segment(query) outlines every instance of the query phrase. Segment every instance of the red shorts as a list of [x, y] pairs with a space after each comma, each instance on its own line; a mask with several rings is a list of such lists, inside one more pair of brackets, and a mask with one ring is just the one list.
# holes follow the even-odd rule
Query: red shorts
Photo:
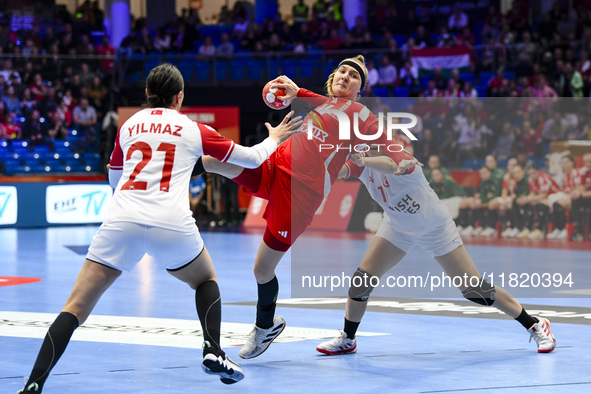
[[[254, 196], [268, 200], [267, 206], [263, 216], [267, 222], [267, 230], [281, 243], [291, 246], [312, 222], [315, 213], [322, 202], [324, 197], [297, 180], [292, 178], [291, 175], [278, 168], [275, 164], [276, 155], [274, 153], [268, 160], [259, 167], [254, 169], [246, 169], [237, 177], [232, 179], [244, 188], [245, 192]], [[274, 249], [273, 245], [267, 245]]]

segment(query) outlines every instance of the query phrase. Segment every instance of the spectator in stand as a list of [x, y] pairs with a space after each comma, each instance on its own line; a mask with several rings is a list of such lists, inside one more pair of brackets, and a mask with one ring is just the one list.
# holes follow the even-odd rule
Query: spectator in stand
[[432, 79], [428, 80], [428, 85], [423, 94], [424, 97], [436, 97], [439, 95], [439, 91], [436, 87], [436, 82]]
[[382, 19], [379, 21], [377, 31], [384, 34], [390, 33], [390, 30], [395, 26], [397, 22], [397, 18], [396, 9], [393, 7], [389, 7], [385, 9]]
[[6, 118], [6, 116], [8, 113], [8, 111], [4, 102], [0, 100], [0, 124], [5, 122]]
[[37, 109], [37, 101], [33, 99], [30, 88], [26, 88], [23, 93], [23, 97], [20, 104], [23, 116], [28, 117], [34, 109]]
[[567, 120], [556, 110], [553, 114], [552, 118], [547, 121], [541, 133], [542, 138], [544, 143], [555, 141], [562, 141], [567, 139], [568, 134], [570, 130], [570, 126]]
[[531, 41], [531, 34], [527, 31], [522, 34], [522, 41], [516, 45], [517, 55], [517, 76], [527, 75], [531, 75], [532, 71], [532, 64], [536, 58], [538, 46]]
[[498, 68], [495, 76], [488, 81], [487, 96], [499, 96], [499, 93], [503, 88], [507, 81], [504, 75], [502, 68]]
[[14, 139], [18, 140], [22, 138], [20, 123], [15, 122], [15, 118], [12, 113], [8, 112], [6, 115], [4, 123], [0, 124], [1, 132], [6, 139], [10, 140]]
[[433, 136], [433, 134], [429, 128], [425, 128], [422, 133], [420, 140], [416, 146], [414, 156], [421, 162], [427, 161], [430, 156], [437, 152], [438, 146], [437, 140]]
[[581, 74], [578, 70], [574, 69], [572, 63], [567, 63], [565, 66], [565, 70], [564, 74], [560, 77], [560, 83], [564, 97], [573, 97], [578, 98], [583, 97], [583, 79]]
[[510, 155], [511, 156], [515, 142], [515, 136], [513, 132], [511, 123], [507, 121], [503, 123], [503, 128], [502, 133], [499, 137], [495, 146], [491, 153], [500, 160], [508, 159]]
[[81, 85], [88, 88], [91, 85], [95, 75], [90, 69], [89, 65], [86, 63], [82, 63], [81, 67], [81, 71], [79, 74]]
[[361, 16], [357, 16], [356, 19], [355, 26], [350, 30], [351, 38], [354, 43], [360, 43], [362, 42], [365, 35], [368, 31], [367, 27], [366, 27], [363, 19]]
[[47, 89], [47, 95], [38, 103], [38, 107], [42, 116], [47, 117], [58, 107], [59, 103], [58, 98], [56, 94], [56, 90], [53, 86]]
[[373, 87], [377, 85], [379, 83], [380, 75], [378, 71], [375, 67], [375, 62], [373, 59], [369, 59], [367, 62], [368, 77], [367, 81], [367, 85]]
[[388, 50], [387, 54], [391, 61], [395, 66], [399, 67], [404, 64], [403, 63], [403, 59], [402, 52], [398, 47], [396, 40], [392, 39], [391, 39], [388, 44]]
[[53, 122], [57, 122], [58, 119], [61, 119], [65, 127], [70, 127], [72, 120], [72, 113], [68, 107], [65, 101], [62, 100], [59, 104], [57, 108], [51, 113], [50, 117]]
[[24, 86], [30, 86], [34, 81], [34, 75], [37, 73], [34, 68], [33, 63], [32, 61], [27, 61], [25, 65], [25, 69], [23, 71], [21, 75], [21, 79]]
[[448, 27], [450, 31], [456, 31], [458, 32], [467, 27], [469, 23], [469, 19], [466, 13], [463, 12], [460, 8], [456, 6], [452, 15], [448, 19], [447, 27]]
[[[97, 54], [105, 56], [115, 56], [115, 48], [111, 45], [109, 40], [109, 36], [103, 35], [102, 42], [96, 49]], [[110, 78], [113, 72], [114, 66], [114, 59], [106, 59], [101, 61], [101, 71], [106, 78], [110, 81]]]
[[431, 37], [423, 25], [419, 25], [417, 28], [417, 35], [415, 39], [414, 40], [416, 46], [420, 48], [433, 47], [433, 42]]
[[463, 30], [462, 34], [457, 36], [456, 39], [456, 44], [459, 45], [464, 45], [471, 46], [475, 45], [475, 37], [473, 33], [471, 31], [469, 27], [465, 27]]
[[473, 86], [471, 82], [467, 81], [464, 83], [464, 87], [462, 91], [465, 98], [466, 97], [470, 97], [474, 98], [478, 97], [478, 93], [477, 91]]
[[[267, 50], [271, 52], [282, 52], [285, 48], [282, 42], [281, 42], [277, 33], [273, 33], [270, 37], [269, 42], [268, 40]], [[303, 42], [298, 40], [299, 44]]]
[[46, 142], [47, 135], [47, 124], [44, 119], [40, 117], [39, 111], [35, 109], [31, 113], [27, 118], [23, 125], [22, 130], [22, 138], [30, 140], [33, 143], [42, 143]]
[[568, 17], [568, 15], [566, 12], [562, 12], [560, 19], [556, 25], [556, 31], [560, 34], [562, 38], [567, 39], [570, 33], [576, 31], [576, 22]]
[[210, 36], [206, 36], [203, 43], [199, 48], [198, 53], [200, 58], [203, 59], [213, 56], [215, 53], [215, 48], [213, 45], [212, 40]]
[[234, 51], [234, 47], [232, 43], [230, 42], [228, 33], [223, 32], [221, 36], [221, 43], [216, 49], [216, 54], [220, 57], [230, 58], [233, 55]]
[[384, 54], [381, 59], [381, 64], [379, 70], [379, 85], [391, 88], [394, 87], [397, 77], [397, 71], [395, 66], [390, 63], [390, 59]]
[[8, 111], [13, 113], [17, 116], [22, 116], [21, 105], [20, 101], [16, 95], [15, 87], [11, 85], [7, 89], [5, 94], [3, 98], [3, 102], [4, 102]]
[[464, 93], [463, 92], [459, 87], [455, 80], [451, 79], [448, 82], [448, 86], [443, 95], [445, 97], [464, 97]]
[[408, 60], [404, 63], [404, 67], [400, 70], [399, 81], [399, 85], [402, 86], [407, 87], [411, 89], [418, 85], [418, 68], [415, 66], [414, 68], [411, 60]]
[[237, 39], [243, 39], [249, 29], [254, 27], [251, 27], [249, 21], [243, 16], [237, 16], [234, 23], [233, 32], [233, 37]]
[[66, 139], [68, 136], [68, 130], [64, 122], [63, 118], [57, 117], [52, 123], [47, 132], [49, 140], [53, 141], [58, 140]]
[[293, 21], [294, 25], [298, 26], [299, 25], [307, 22], [309, 17], [309, 8], [304, 2], [304, 0], [298, 0], [297, 4], [294, 4], [292, 8], [292, 13]]
[[410, 37], [406, 41], [401, 48], [403, 59], [410, 59], [412, 56], [412, 50], [416, 48], [417, 48], [414, 38]]
[[435, 87], [440, 91], [445, 91], [447, 87], [447, 79], [443, 74], [442, 68], [439, 66], [437, 66], [434, 71], [434, 73], [431, 79], [435, 81]]
[[521, 143], [523, 147], [529, 156], [540, 158], [541, 156], [541, 144], [540, 146], [541, 138], [541, 134], [531, 127], [530, 121], [524, 121], [522, 126], [523, 128]]
[[42, 101], [47, 94], [48, 90], [47, 84], [43, 83], [41, 74], [35, 74], [33, 81], [29, 86], [32, 95], [34, 100], [38, 101]]
[[312, 8], [312, 12], [313, 20], [315, 20], [322, 21], [327, 20], [329, 8], [329, 4], [324, 0], [318, 0], [313, 4]]
[[94, 76], [92, 84], [88, 89], [88, 95], [91, 101], [91, 105], [98, 109], [102, 112], [104, 107], [103, 100], [107, 93], [107, 89], [102, 83], [100, 77]]
[[7, 84], [11, 86], [13, 78], [15, 75], [19, 85], [21, 82], [21, 77], [19, 73], [19, 72], [14, 69], [13, 70], [13, 65], [12, 60], [8, 59], [4, 61], [4, 68], [1, 72], [0, 70], [0, 75], [4, 76], [4, 78]]
[[342, 41], [339, 37], [339, 34], [337, 29], [331, 29], [330, 32], [330, 38], [324, 41], [322, 46], [323, 50], [328, 51], [341, 49]]
[[156, 36], [154, 40], [154, 48], [156, 51], [165, 52], [169, 50], [171, 46], [171, 37], [164, 27], [158, 27]]
[[453, 45], [455, 40], [453, 36], [449, 33], [447, 27], [443, 26], [441, 26], [440, 31], [440, 33], [435, 44], [435, 46], [440, 48], [445, 47], [449, 47]]
[[544, 46], [548, 45], [548, 44], [556, 30], [556, 26], [549, 13], [543, 15], [543, 21], [538, 25], [537, 32], [540, 38], [540, 43]]
[[452, 69], [450, 79], [450, 80], [454, 80], [456, 84], [460, 90], [463, 90], [464, 84], [465, 83], [463, 79], [461, 79], [459, 70], [456, 68]]
[[90, 106], [87, 98], [82, 98], [79, 105], [74, 109], [73, 114], [74, 127], [78, 130], [79, 134], [81, 150], [85, 152], [88, 148], [93, 148], [96, 142], [97, 126], [97, 115], [94, 107]]
[[3, 75], [0, 75], [0, 100], [1, 102], [3, 98], [8, 85], [6, 83], [5, 79]]

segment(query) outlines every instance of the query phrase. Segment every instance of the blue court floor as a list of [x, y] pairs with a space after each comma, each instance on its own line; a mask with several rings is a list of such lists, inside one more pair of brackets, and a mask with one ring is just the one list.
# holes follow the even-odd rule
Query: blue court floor
[[[204, 374], [201, 369], [200, 329], [192, 290], [165, 272], [156, 270], [150, 259], [144, 259], [131, 273], [124, 273], [99, 302], [88, 322], [77, 330], [67, 350], [46, 383], [44, 393], [230, 393], [376, 393], [591, 393], [591, 284], [591, 241], [587, 250], [467, 244], [467, 249], [482, 271], [510, 260], [528, 262], [548, 272], [565, 266], [577, 273], [578, 289], [570, 293], [556, 293], [556, 297], [519, 299], [527, 310], [550, 319], [558, 348], [551, 354], [538, 354], [534, 342], [528, 344], [529, 334], [515, 321], [497, 312], [468, 302], [461, 298], [434, 299], [376, 297], [371, 299], [368, 310], [359, 328], [358, 354], [329, 357], [316, 352], [315, 347], [342, 328], [344, 313], [344, 298], [292, 299], [290, 289], [291, 269], [289, 255], [280, 264], [277, 271], [280, 287], [278, 313], [286, 319], [288, 327], [266, 353], [250, 361], [238, 358], [238, 351], [251, 329], [255, 314], [256, 287], [251, 267], [262, 235], [237, 233], [204, 233], [203, 237], [214, 262], [220, 285], [223, 305], [222, 344], [229, 356], [242, 365], [246, 379], [232, 386], [223, 385], [217, 378]], [[23, 377], [29, 374], [47, 328], [63, 306], [82, 266], [85, 253], [98, 226], [22, 230], [0, 229], [0, 393], [14, 393], [23, 386]], [[361, 239], [332, 239], [334, 249], [355, 248], [362, 256], [370, 241]], [[432, 259], [416, 247], [393, 272], [403, 275], [409, 265]], [[39, 282], [8, 286], [8, 277], [41, 278]]]

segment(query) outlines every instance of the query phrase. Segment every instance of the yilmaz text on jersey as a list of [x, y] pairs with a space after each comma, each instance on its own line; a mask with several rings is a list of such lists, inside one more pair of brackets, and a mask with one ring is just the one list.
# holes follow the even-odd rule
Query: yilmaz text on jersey
[[[151, 123], [147, 129], [145, 123], [141, 123], [128, 128], [130, 138], [135, 132], [136, 135], [142, 133], [147, 133], [170, 134], [176, 136], [181, 137], [180, 131], [181, 131], [183, 127], [178, 125], [173, 125], [172, 128], [170, 124], [164, 125], [160, 123]], [[173, 126], [176, 130], [172, 131]]]

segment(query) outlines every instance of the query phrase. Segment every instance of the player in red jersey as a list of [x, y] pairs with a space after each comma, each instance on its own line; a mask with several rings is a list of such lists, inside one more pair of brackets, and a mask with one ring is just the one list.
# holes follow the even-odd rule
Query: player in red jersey
[[[257, 167], [275, 151], [278, 145], [292, 134], [291, 113], [277, 129], [269, 126], [269, 138], [250, 149], [235, 144], [207, 126], [195, 122], [178, 112], [184, 99], [184, 82], [179, 70], [169, 63], [153, 68], [146, 81], [148, 107], [137, 113], [124, 123], [118, 133], [109, 168], [109, 183], [116, 189], [105, 220], [94, 237], [83, 266], [69, 298], [60, 314], [49, 329], [25, 388], [18, 393], [40, 393], [51, 370], [64, 352], [75, 329], [85, 321], [102, 295], [124, 271], [131, 270], [146, 253], [153, 257], [154, 263], [194, 289], [196, 306], [204, 337], [202, 369], [209, 374], [218, 375], [224, 384], [236, 383], [244, 377], [240, 366], [227, 357], [220, 346], [221, 299], [213, 264], [189, 210], [189, 178], [195, 163], [204, 153], [225, 161], [251, 168]], [[295, 118], [293, 127], [299, 126], [302, 121]]]
[[[318, 208], [336, 180], [341, 169], [357, 145], [367, 142], [354, 135], [348, 140], [339, 140], [339, 124], [336, 117], [344, 113], [352, 121], [357, 115], [359, 133], [366, 135], [380, 135], [379, 120], [369, 109], [357, 101], [368, 79], [363, 55], [343, 60], [327, 80], [326, 85], [329, 97], [322, 96], [297, 86], [291, 79], [281, 76], [272, 81], [276, 87], [286, 89], [285, 100], [297, 97], [305, 99], [315, 107], [304, 120], [302, 131], [307, 132], [309, 126], [313, 137], [308, 140], [308, 133], [298, 134], [279, 147], [266, 163], [257, 169], [251, 170], [225, 164], [207, 156], [203, 157], [201, 171], [214, 172], [230, 178], [243, 187], [251, 194], [269, 201], [264, 216], [267, 221], [267, 227], [255, 260], [254, 271], [258, 286], [258, 296], [256, 322], [248, 340], [239, 353], [241, 358], [252, 358], [262, 354], [285, 327], [285, 320], [279, 316], [275, 316], [276, 302], [279, 286], [275, 273], [275, 268], [285, 253], [310, 224]], [[386, 144], [387, 138], [383, 135], [373, 143]]]
[[[526, 168], [529, 177], [528, 181], [530, 191], [529, 195], [521, 198], [521, 205], [525, 212], [524, 219], [525, 224], [523, 230], [516, 237], [520, 238], [539, 239], [544, 238], [547, 223], [550, 217], [552, 205], [550, 201], [556, 194], [560, 192], [560, 188], [556, 181], [548, 174], [540, 170], [536, 163], [530, 163]], [[534, 214], [538, 218], [534, 222]]]
[[566, 239], [568, 235], [566, 230], [567, 216], [567, 212], [571, 212], [572, 200], [573, 194], [578, 186], [581, 185], [581, 172], [579, 168], [576, 168], [576, 160], [572, 155], [568, 155], [561, 158], [561, 164], [563, 172], [562, 179], [562, 190], [549, 196], [549, 205], [552, 211], [551, 217], [551, 221], [554, 225], [554, 231], [547, 235], [547, 239]]
[[[571, 194], [572, 202], [571, 217], [571, 221], [575, 228], [575, 232], [571, 235], [570, 240], [575, 241], [583, 241], [583, 227], [585, 224], [589, 225], [589, 218], [591, 215], [591, 152], [586, 152], [583, 156], [583, 161], [585, 165], [583, 174], [581, 178], [581, 182]], [[591, 227], [588, 230], [587, 238], [591, 241]]]

